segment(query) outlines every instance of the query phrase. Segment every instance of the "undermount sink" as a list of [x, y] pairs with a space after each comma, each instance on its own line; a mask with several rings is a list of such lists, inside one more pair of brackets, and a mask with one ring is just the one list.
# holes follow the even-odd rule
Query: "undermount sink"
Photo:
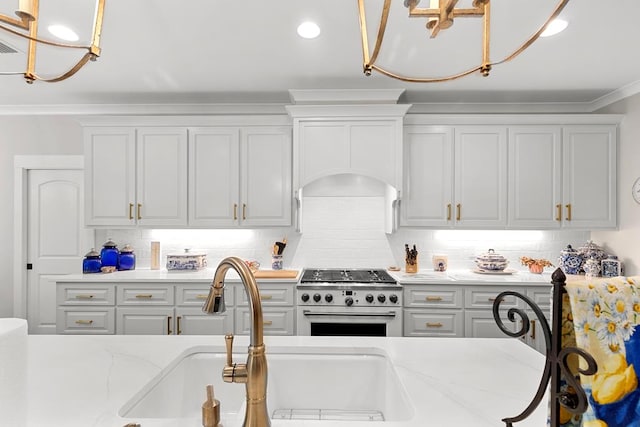
[[[267, 348], [268, 374], [267, 403], [271, 419], [286, 420], [390, 421], [406, 420], [412, 417], [413, 411], [403, 387], [392, 364], [383, 350], [375, 348], [323, 348], [303, 347]], [[241, 421], [244, 415], [245, 389], [243, 384], [223, 383], [221, 373], [227, 357], [219, 348], [194, 347], [179, 357], [131, 398], [119, 411], [120, 417], [135, 419], [201, 419], [201, 406], [206, 397], [206, 384], [213, 384], [216, 398], [221, 401], [221, 416], [223, 423]], [[244, 362], [246, 355], [234, 353], [234, 362]]]

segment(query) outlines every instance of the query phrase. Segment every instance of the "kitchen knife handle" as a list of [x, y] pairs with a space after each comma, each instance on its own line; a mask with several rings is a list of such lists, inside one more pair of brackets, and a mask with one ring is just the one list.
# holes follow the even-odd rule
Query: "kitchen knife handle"
[[133, 218], [133, 212], [132, 214], [133, 207], [133, 203], [129, 203], [129, 219], [132, 220]]
[[233, 208], [233, 219], [234, 221], [238, 219], [237, 216], [237, 209], [238, 205], [234, 203]]
[[556, 207], [557, 210], [556, 221], [561, 221], [562, 213], [562, 206], [561, 204], [557, 204]]
[[564, 206], [567, 208], [567, 215], [566, 219], [567, 221], [571, 221], [572, 219], [572, 211], [571, 204], [568, 204]]
[[449, 221], [451, 220], [452, 210], [452, 205], [449, 203], [447, 206], [447, 221]]
[[243, 203], [242, 214], [242, 219], [245, 220], [246, 220], [246, 204]]
[[461, 204], [457, 204], [456, 207], [457, 212], [456, 215], [456, 221], [460, 221], [461, 219]]

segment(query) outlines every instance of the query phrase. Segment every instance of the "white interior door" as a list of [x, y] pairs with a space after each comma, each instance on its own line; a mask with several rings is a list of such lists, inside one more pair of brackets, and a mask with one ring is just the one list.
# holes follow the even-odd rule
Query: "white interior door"
[[27, 316], [29, 327], [29, 333], [56, 333], [56, 303], [55, 276], [82, 273], [82, 258], [93, 243], [92, 232], [83, 226], [84, 199], [83, 194], [83, 170], [29, 170], [28, 175], [27, 255], [28, 259], [27, 272]]

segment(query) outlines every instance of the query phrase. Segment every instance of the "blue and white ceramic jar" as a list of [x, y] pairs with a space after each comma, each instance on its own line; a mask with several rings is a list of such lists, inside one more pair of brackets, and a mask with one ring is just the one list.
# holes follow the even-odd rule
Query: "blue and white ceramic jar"
[[601, 268], [600, 264], [601, 262], [594, 253], [592, 254], [590, 258], [583, 263], [583, 267], [585, 274], [586, 278], [590, 278], [599, 277]]
[[573, 275], [578, 274], [582, 265], [583, 261], [582, 257], [578, 253], [571, 245], [567, 245], [565, 250], [561, 251], [561, 255], [559, 261], [559, 266], [564, 273]]
[[621, 262], [619, 261], [617, 256], [613, 255], [609, 255], [606, 259], [601, 261], [601, 269], [603, 277], [614, 277], [621, 276], [622, 274]]

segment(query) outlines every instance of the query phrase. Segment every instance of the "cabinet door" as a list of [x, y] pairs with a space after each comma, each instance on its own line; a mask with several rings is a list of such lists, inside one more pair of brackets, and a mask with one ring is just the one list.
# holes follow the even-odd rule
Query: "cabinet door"
[[451, 128], [441, 127], [413, 126], [406, 128], [404, 140], [404, 171], [403, 186], [404, 190], [401, 205], [401, 217], [402, 225], [409, 226], [448, 226], [452, 224], [452, 218], [453, 209], [452, 205], [453, 173], [453, 132]]
[[239, 128], [213, 128], [201, 128], [190, 130], [189, 137], [189, 225], [194, 226], [228, 227], [239, 224], [238, 217], [240, 164], [239, 157]]
[[136, 217], [138, 225], [153, 226], [182, 226], [187, 225], [187, 131], [183, 128], [142, 128], [138, 130], [137, 143], [137, 190]]
[[174, 334], [174, 307], [118, 307], [116, 311], [117, 312], [116, 329], [116, 334], [133, 335], [170, 335]]
[[[263, 307], [263, 322], [264, 335], [295, 335], [294, 318], [294, 307]], [[239, 335], [244, 335], [249, 334], [251, 327], [251, 315], [249, 307], [237, 307], [235, 310], [236, 321], [235, 319], [235, 332]]]
[[212, 315], [204, 314], [200, 308], [188, 308], [176, 307], [176, 317], [175, 334], [180, 335], [222, 335], [234, 333], [234, 309], [228, 309], [225, 313]]
[[84, 128], [85, 180], [85, 225], [90, 226], [127, 226], [135, 224], [133, 209], [135, 201], [135, 130], [131, 128], [97, 127]]
[[249, 226], [291, 226], [291, 209], [293, 200], [291, 187], [292, 169], [292, 156], [291, 133], [290, 128], [273, 127], [249, 127], [241, 130], [241, 205], [238, 210], [242, 225]]
[[563, 127], [563, 203], [565, 209], [563, 227], [583, 229], [606, 228], [614, 228], [616, 224], [616, 126], [583, 126]]
[[[464, 316], [465, 323], [464, 327], [465, 331], [465, 337], [482, 338], [511, 338], [500, 330], [495, 320], [491, 311], [485, 310], [466, 310]], [[505, 326], [513, 331], [516, 331], [516, 326], [513, 322], [504, 321]]]
[[558, 228], [562, 225], [561, 199], [562, 201], [561, 134], [561, 127], [532, 126], [534, 127], [514, 127], [509, 129], [509, 226], [516, 228], [524, 228], [547, 229]]
[[404, 336], [435, 336], [464, 337], [463, 324], [463, 310], [437, 310], [415, 309], [404, 309]]
[[461, 127], [455, 129], [455, 178], [454, 182], [455, 212], [456, 226], [469, 227], [502, 227], [507, 225], [507, 207], [506, 203], [507, 189], [507, 151], [506, 128], [486, 126], [488, 127]]

